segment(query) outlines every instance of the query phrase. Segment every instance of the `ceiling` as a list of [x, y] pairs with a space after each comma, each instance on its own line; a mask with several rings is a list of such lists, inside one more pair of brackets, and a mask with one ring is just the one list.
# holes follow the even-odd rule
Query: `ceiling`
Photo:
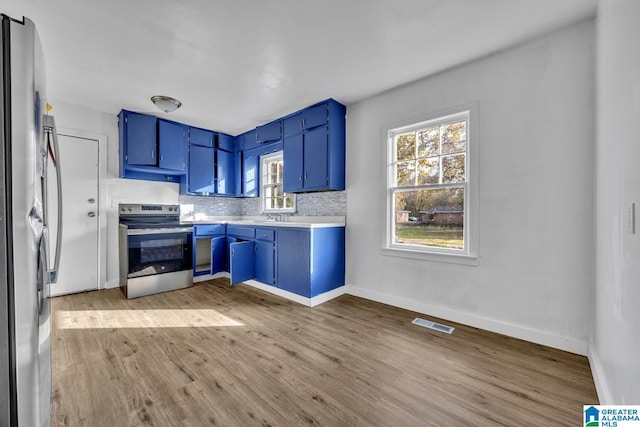
[[16, 18], [27, 17], [36, 23], [46, 56], [50, 100], [69, 103], [115, 114], [122, 108], [164, 116], [149, 100], [152, 95], [167, 95], [180, 99], [184, 106], [167, 117], [180, 122], [235, 134], [330, 97], [348, 105], [389, 89], [497, 51], [594, 16], [597, 0], [242, 0], [55, 0], [3, 0], [0, 12]]

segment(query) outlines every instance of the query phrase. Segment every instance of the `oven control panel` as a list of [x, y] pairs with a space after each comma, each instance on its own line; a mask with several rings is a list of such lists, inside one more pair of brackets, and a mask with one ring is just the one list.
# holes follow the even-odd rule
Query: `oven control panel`
[[179, 215], [179, 205], [146, 204], [119, 204], [119, 215], [166, 215], [170, 216]]

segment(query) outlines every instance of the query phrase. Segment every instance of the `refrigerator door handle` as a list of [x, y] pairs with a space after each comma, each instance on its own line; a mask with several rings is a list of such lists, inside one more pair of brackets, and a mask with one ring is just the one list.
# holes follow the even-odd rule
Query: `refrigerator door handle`
[[[59, 146], [54, 116], [48, 115], [44, 115], [44, 128], [47, 139], [47, 148], [56, 172], [57, 202], [57, 223], [56, 246], [55, 259], [53, 269], [48, 271], [49, 283], [56, 283], [59, 269], [62, 241], [62, 216], [63, 212], [62, 201], [62, 191], [61, 170]], [[50, 146], [53, 141], [53, 147]]]

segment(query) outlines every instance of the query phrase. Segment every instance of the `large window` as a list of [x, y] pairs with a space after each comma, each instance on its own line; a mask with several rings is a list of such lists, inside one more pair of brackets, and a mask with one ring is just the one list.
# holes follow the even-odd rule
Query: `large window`
[[284, 193], [283, 188], [284, 164], [282, 151], [261, 157], [261, 177], [260, 182], [261, 188], [262, 210], [266, 213], [290, 213], [295, 212], [295, 194]]
[[470, 202], [470, 164], [469, 111], [458, 113], [388, 130], [389, 162], [388, 196], [389, 200], [388, 241], [387, 247], [422, 252], [432, 252], [444, 254], [467, 255], [472, 254], [469, 228]]

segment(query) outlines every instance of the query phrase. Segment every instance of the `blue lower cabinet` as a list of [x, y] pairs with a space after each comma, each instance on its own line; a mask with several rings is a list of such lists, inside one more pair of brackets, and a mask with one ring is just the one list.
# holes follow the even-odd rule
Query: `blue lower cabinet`
[[273, 285], [275, 284], [275, 242], [259, 241], [255, 241], [255, 280], [266, 284]]
[[306, 229], [278, 229], [277, 232], [277, 287], [290, 292], [306, 297], [310, 297], [310, 230]]
[[229, 261], [230, 283], [233, 285], [255, 278], [255, 241], [238, 241], [229, 245]]
[[344, 227], [332, 227], [328, 228], [298, 229], [277, 229], [277, 254], [276, 258], [277, 278], [276, 285], [280, 288], [308, 298], [311, 298], [344, 285], [345, 279], [345, 238]]

